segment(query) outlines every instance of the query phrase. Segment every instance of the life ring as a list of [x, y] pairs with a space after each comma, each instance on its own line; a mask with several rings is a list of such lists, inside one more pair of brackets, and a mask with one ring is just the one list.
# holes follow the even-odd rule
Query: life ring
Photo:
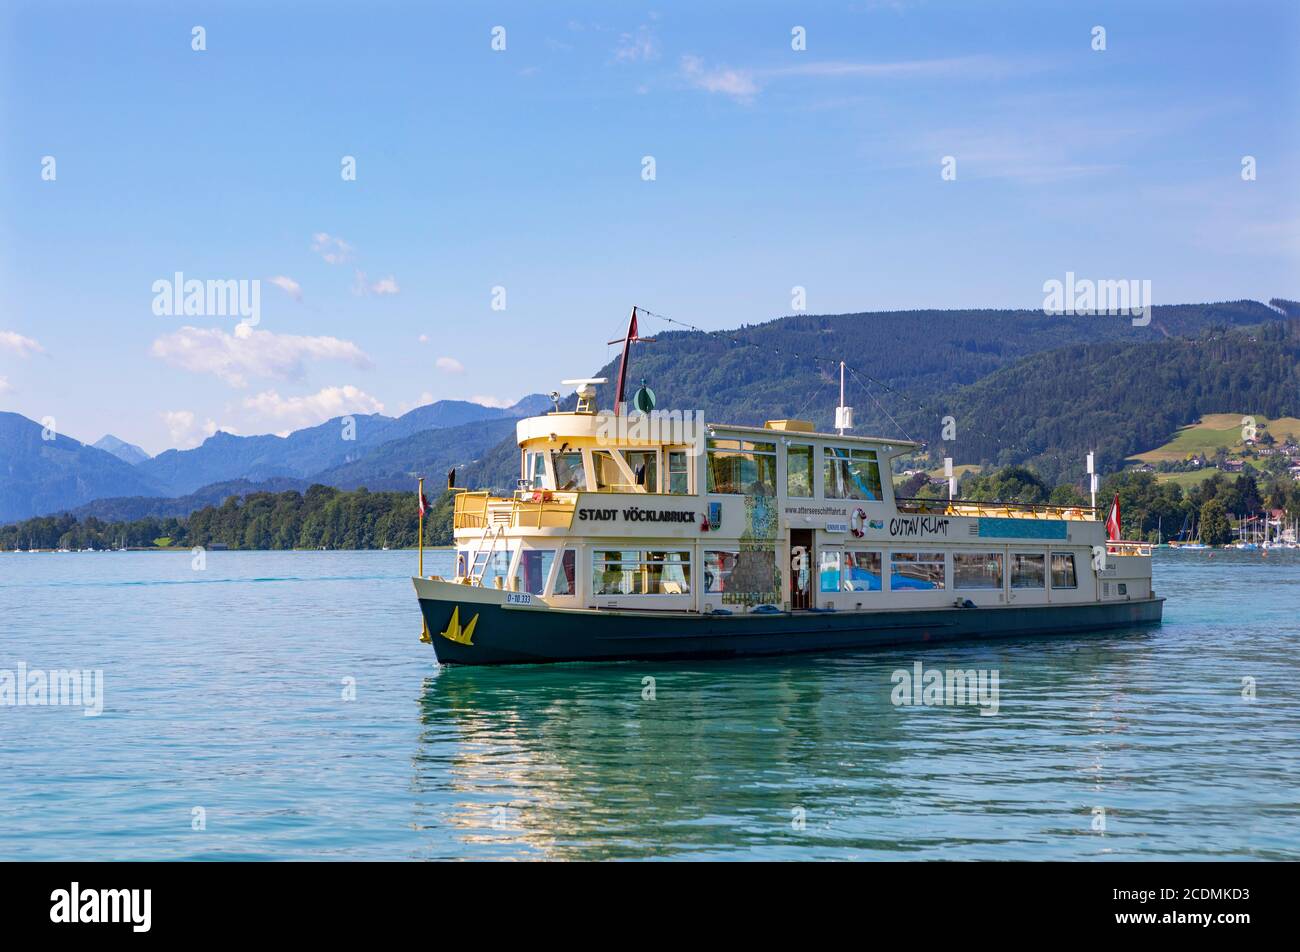
[[866, 519], [866, 513], [861, 507], [854, 511], [850, 518], [850, 530], [854, 536], [860, 538], [865, 535], [865, 531], [864, 527]]

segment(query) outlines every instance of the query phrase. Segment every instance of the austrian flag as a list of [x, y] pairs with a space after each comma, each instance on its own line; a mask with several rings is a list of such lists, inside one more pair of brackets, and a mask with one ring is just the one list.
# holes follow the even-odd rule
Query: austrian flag
[[419, 491], [418, 496], [418, 507], [420, 516], [422, 517], [428, 513], [430, 507], [426, 495]]
[[1117, 541], [1121, 539], [1121, 521], [1120, 502], [1118, 493], [1116, 493], [1110, 513], [1107, 518], [1105, 525], [1106, 525], [1107, 537], [1109, 541]]

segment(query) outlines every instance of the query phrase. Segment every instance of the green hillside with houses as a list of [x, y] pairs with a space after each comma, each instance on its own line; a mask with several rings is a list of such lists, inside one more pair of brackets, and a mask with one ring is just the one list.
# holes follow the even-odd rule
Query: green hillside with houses
[[1288, 416], [1271, 419], [1261, 414], [1241, 413], [1220, 413], [1206, 415], [1193, 424], [1180, 428], [1175, 437], [1161, 446], [1135, 455], [1129, 459], [1130, 468], [1155, 473], [1160, 481], [1175, 483], [1185, 488], [1203, 481], [1215, 473], [1235, 474], [1249, 471], [1267, 475], [1287, 476], [1300, 480], [1300, 419]]

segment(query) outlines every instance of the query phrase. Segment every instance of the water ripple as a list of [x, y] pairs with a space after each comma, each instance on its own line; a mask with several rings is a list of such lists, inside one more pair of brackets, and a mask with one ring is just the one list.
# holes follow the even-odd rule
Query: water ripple
[[[202, 573], [188, 559], [149, 554], [3, 556], [0, 569], [0, 667], [103, 669], [106, 710], [97, 718], [69, 708], [0, 707], [0, 760], [17, 780], [0, 803], [0, 859], [682, 858], [1015, 859], [1300, 858], [1300, 758], [1295, 743], [1300, 700], [1300, 557], [1252, 554], [1158, 553], [1157, 586], [1170, 600], [1161, 627], [1108, 634], [800, 658], [707, 663], [578, 665], [438, 670], [424, 645], [410, 587], [411, 553], [209, 553]], [[978, 707], [895, 707], [890, 675], [919, 661], [927, 667], [998, 670], [998, 714], [981, 717]], [[451, 557], [441, 551], [425, 556], [436, 573]], [[654, 677], [655, 700], [642, 699], [646, 677]], [[207, 828], [192, 829], [198, 807]]]

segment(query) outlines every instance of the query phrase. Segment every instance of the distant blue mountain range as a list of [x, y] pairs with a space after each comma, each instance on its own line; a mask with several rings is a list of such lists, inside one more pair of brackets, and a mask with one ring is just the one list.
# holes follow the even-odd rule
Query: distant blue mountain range
[[[1144, 439], [1156, 446], [1199, 412], [1253, 410], [1275, 416], [1300, 413], [1292, 336], [1300, 332], [1300, 303], [1275, 297], [1268, 303], [1241, 301], [1153, 307], [1149, 326], [1135, 326], [1127, 316], [1048, 316], [1041, 311], [959, 310], [790, 316], [717, 334], [670, 330], [634, 350], [630, 384], [645, 378], [663, 407], [704, 411], [710, 419], [760, 426], [765, 419], [795, 417], [829, 429], [839, 394], [835, 364], [847, 360], [860, 433], [911, 435], [943, 450], [942, 420], [951, 413], [964, 437], [940, 453], [974, 464], [1032, 461], [1054, 480], [1061, 460], [1079, 460], [1091, 448], [1114, 467]], [[513, 421], [550, 410], [549, 398], [536, 394], [507, 409], [442, 400], [394, 418], [374, 414], [339, 418], [280, 437], [216, 434], [195, 449], [170, 451], [130, 464], [133, 448], [107, 437], [95, 448], [64, 437], [43, 441], [40, 425], [16, 414], [0, 412], [0, 523], [82, 508], [88, 515], [173, 514], [231, 495], [318, 482], [342, 488], [401, 489], [412, 487], [417, 473], [432, 477], [435, 492], [448, 469], [465, 467], [460, 485], [512, 489], [520, 466]], [[612, 405], [612, 384], [598, 388], [598, 406]], [[616, 361], [594, 375], [614, 378]]]
[[105, 436], [91, 446], [110, 453], [128, 464], [135, 465], [150, 459], [150, 455], [140, 447], [121, 440], [110, 434]]
[[0, 524], [63, 511], [109, 518], [186, 514], [195, 508], [252, 491], [279, 491], [318, 482], [350, 488], [364, 483], [374, 489], [410, 486], [415, 470], [441, 478], [445, 469], [474, 461], [482, 451], [503, 439], [517, 418], [542, 412], [552, 407], [547, 396], [533, 395], [506, 409], [462, 401], [438, 401], [394, 418], [376, 414], [342, 417], [280, 437], [272, 435], [240, 436], [219, 432], [194, 449], [166, 451], [155, 457], [113, 436], [106, 436], [92, 446], [61, 435], [45, 433], [41, 425], [16, 413], [0, 412]]

